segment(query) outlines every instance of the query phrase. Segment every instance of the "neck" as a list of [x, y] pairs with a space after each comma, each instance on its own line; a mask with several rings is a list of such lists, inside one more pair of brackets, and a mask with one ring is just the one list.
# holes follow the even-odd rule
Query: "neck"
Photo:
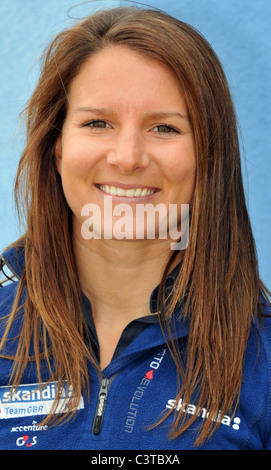
[[73, 240], [74, 251], [81, 288], [91, 302], [92, 312], [100, 348], [100, 365], [101, 369], [107, 366], [110, 362], [122, 332], [131, 321], [150, 314], [149, 302], [152, 290], [160, 283], [162, 275], [169, 257], [169, 246], [166, 240], [153, 240], [153, 243], [145, 243], [145, 240], [126, 241], [93, 239], [86, 241], [74, 233]]
[[101, 315], [112, 316], [116, 322], [116, 316], [123, 317], [123, 324], [149, 314], [149, 301], [152, 290], [160, 283], [162, 275], [169, 257], [169, 245], [166, 240], [156, 240], [151, 243], [147, 243], [143, 240], [137, 241], [97, 240], [93, 239], [86, 242], [81, 237], [74, 235], [73, 244], [79, 279], [82, 290], [91, 302], [94, 317]]

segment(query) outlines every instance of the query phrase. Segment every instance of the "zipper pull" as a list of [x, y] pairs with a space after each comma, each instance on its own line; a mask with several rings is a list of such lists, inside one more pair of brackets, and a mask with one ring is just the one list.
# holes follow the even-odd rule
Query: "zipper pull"
[[109, 379], [105, 378], [103, 378], [101, 382], [98, 398], [98, 401], [96, 409], [95, 414], [92, 430], [93, 435], [94, 434], [98, 434], [100, 433], [105, 409], [108, 393], [110, 383]]

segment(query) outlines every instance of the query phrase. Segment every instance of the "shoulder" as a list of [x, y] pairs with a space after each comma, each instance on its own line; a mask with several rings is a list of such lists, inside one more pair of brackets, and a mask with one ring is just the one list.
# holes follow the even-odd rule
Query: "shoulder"
[[257, 427], [263, 443], [267, 442], [268, 437], [271, 432], [271, 306], [265, 301], [261, 303], [262, 309], [262, 313], [254, 317], [253, 316], [250, 333], [248, 340], [246, 353], [244, 358], [242, 386], [240, 400], [241, 408], [248, 422], [250, 422], [251, 429]]
[[[6, 285], [0, 288], [0, 338], [3, 338], [4, 335], [9, 322], [11, 318], [10, 315], [12, 312], [14, 303], [19, 286], [19, 280]], [[23, 293], [20, 297], [18, 307], [22, 307], [21, 309], [17, 309], [17, 313], [14, 315], [8, 334], [9, 339], [17, 337], [20, 333], [23, 319], [23, 305], [25, 301], [25, 292], [23, 289]], [[14, 344], [9, 346], [14, 347]]]
[[[21, 276], [24, 269], [25, 263], [25, 258], [24, 245], [19, 243], [11, 246], [12, 247], [0, 255], [0, 264], [1, 270], [6, 279], [0, 283], [0, 318], [2, 318], [9, 314], [12, 310], [13, 304], [19, 287], [20, 281]], [[20, 301], [20, 306], [24, 299], [24, 295], [22, 295]]]
[[261, 366], [264, 374], [264, 371], [271, 376], [271, 305], [265, 300], [261, 297], [259, 304], [258, 314], [253, 316], [252, 319], [250, 332], [247, 344], [247, 349], [245, 359], [245, 363], [249, 363], [251, 368], [253, 362], [250, 362], [255, 360], [259, 367]]
[[262, 299], [260, 305], [261, 311], [259, 315], [253, 317], [251, 331], [249, 340], [248, 347], [257, 344], [257, 348], [260, 354], [262, 349], [262, 354], [266, 357], [267, 361], [271, 361], [271, 306], [266, 300]]
[[8, 284], [2, 285], [0, 289], [0, 318], [2, 318], [10, 313], [17, 293], [18, 287], [19, 282], [17, 280], [16, 282], [12, 282]]

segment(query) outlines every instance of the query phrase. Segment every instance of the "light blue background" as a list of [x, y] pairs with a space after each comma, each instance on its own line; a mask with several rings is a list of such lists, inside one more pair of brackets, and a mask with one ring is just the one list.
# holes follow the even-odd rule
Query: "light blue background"
[[[145, 0], [148, 5], [164, 10], [193, 25], [207, 38], [217, 53], [223, 65], [229, 81], [239, 120], [242, 138], [242, 160], [244, 172], [244, 181], [249, 209], [258, 251], [261, 276], [266, 284], [271, 288], [271, 274], [270, 270], [271, 258], [270, 242], [271, 238], [271, 220], [270, 216], [271, 198], [271, 63], [271, 0]], [[18, 116], [35, 86], [39, 69], [38, 59], [43, 49], [59, 31], [73, 24], [74, 20], [69, 17], [68, 9], [79, 3], [74, 0], [0, 0], [0, 69], [1, 73], [0, 92], [0, 202], [0, 252], [20, 234], [12, 200], [13, 196], [13, 183], [20, 154], [23, 147], [24, 135], [19, 125]], [[95, 2], [80, 6], [70, 11], [70, 16], [81, 17], [103, 6], [128, 6], [130, 2], [112, 0]]]

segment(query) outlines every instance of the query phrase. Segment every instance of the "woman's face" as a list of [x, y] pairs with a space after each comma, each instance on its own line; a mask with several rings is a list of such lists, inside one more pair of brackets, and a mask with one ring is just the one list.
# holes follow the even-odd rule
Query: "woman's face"
[[[74, 229], [81, 230], [82, 223], [86, 218], [86, 213], [82, 214], [82, 208], [88, 204], [94, 204], [101, 212], [101, 232], [104, 233], [105, 196], [112, 197], [113, 224], [120, 219], [121, 212], [117, 215], [116, 205], [125, 204], [129, 206], [129, 213], [136, 221], [136, 208], [138, 204], [145, 205], [150, 204], [154, 207], [161, 203], [168, 209], [170, 204], [177, 205], [178, 222], [180, 222], [180, 204], [190, 204], [194, 189], [195, 177], [195, 156], [193, 135], [187, 113], [186, 105], [176, 76], [171, 70], [158, 61], [146, 58], [138, 53], [122, 46], [111, 46], [87, 60], [71, 84], [68, 96], [68, 108], [62, 134], [56, 145], [56, 164], [61, 177], [65, 197], [74, 215]], [[158, 232], [158, 220], [154, 222], [156, 236]]]

